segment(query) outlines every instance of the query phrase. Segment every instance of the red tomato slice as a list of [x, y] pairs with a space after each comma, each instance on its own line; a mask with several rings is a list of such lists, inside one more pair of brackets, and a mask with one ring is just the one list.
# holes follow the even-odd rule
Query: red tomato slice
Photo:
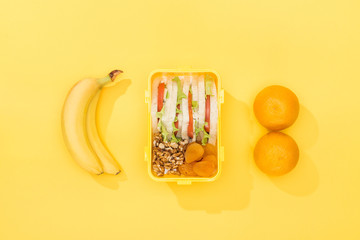
[[163, 106], [164, 93], [165, 89], [165, 83], [160, 83], [158, 87], [158, 95], [157, 110], [159, 113], [162, 110]]
[[[178, 120], [175, 122], [174, 123], [174, 124], [177, 129], [179, 124]], [[181, 110], [180, 109], [180, 104], [178, 104], [177, 107], [177, 109]], [[176, 117], [178, 117], [179, 113], [176, 113]], [[176, 135], [178, 131], [175, 131], [174, 134]]]
[[190, 91], [189, 90], [188, 97], [188, 103], [189, 119], [188, 132], [188, 136], [191, 138], [193, 138], [193, 120], [192, 103], [192, 95]]
[[206, 125], [205, 126], [205, 131], [209, 133], [210, 131], [210, 96], [208, 95], [207, 94], [206, 99], [205, 118], [205, 122], [209, 123]]

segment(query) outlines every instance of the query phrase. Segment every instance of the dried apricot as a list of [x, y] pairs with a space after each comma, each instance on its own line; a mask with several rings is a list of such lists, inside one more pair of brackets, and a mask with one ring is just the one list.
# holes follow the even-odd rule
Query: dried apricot
[[217, 165], [217, 159], [215, 155], [209, 155], [205, 156], [202, 160], [203, 161], [209, 161], [214, 163], [216, 167]]
[[196, 143], [191, 143], [193, 144], [189, 144], [186, 150], [185, 155], [185, 160], [187, 163], [191, 163], [192, 162], [201, 160], [204, 154], [204, 150], [202, 146], [200, 144]]
[[179, 166], [179, 170], [182, 175], [189, 176], [197, 176], [197, 175], [193, 170], [194, 163], [185, 163]]
[[201, 162], [196, 162], [193, 167], [193, 171], [198, 175], [202, 177], [209, 177], [213, 175], [214, 175], [216, 168], [215, 164], [211, 161], [199, 161]]
[[217, 153], [216, 146], [212, 144], [206, 144], [204, 148], [204, 156], [211, 155], [215, 155], [216, 157]]

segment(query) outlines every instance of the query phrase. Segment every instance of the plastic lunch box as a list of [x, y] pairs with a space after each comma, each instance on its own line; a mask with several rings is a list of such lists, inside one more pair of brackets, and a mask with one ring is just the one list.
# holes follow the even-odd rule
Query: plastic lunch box
[[[224, 148], [221, 144], [221, 104], [224, 103], [224, 91], [221, 87], [221, 80], [219, 76], [215, 71], [208, 69], [200, 69], [183, 68], [179, 69], [158, 69], [151, 72], [148, 78], [148, 90], [145, 91], [145, 101], [148, 105], [148, 115], [147, 119], [148, 125], [148, 138], [147, 145], [145, 148], [145, 161], [147, 161], [148, 167], [148, 173], [151, 178], [156, 181], [161, 182], [176, 182], [181, 185], [188, 185], [194, 182], [210, 182], [216, 180], [220, 176], [221, 172], [221, 164], [224, 160]], [[200, 177], [189, 177], [167, 176], [159, 177], [155, 176], [152, 172], [152, 139], [151, 116], [151, 102], [152, 98], [151, 93], [152, 83], [156, 77], [161, 74], [178, 75], [186, 74], [187, 73], [204, 73], [209, 74], [214, 78], [216, 83], [218, 96], [217, 95], [218, 109], [218, 123], [217, 146], [217, 152], [218, 170], [216, 174], [212, 177], [208, 178]]]

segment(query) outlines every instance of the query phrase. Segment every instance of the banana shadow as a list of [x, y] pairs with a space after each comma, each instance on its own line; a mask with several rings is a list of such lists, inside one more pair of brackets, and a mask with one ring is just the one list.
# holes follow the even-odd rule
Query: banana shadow
[[222, 165], [222, 173], [217, 181], [209, 183], [194, 183], [188, 186], [177, 185], [176, 183], [167, 183], [176, 196], [179, 204], [183, 208], [189, 210], [203, 210], [209, 213], [219, 213], [225, 210], [240, 210], [244, 209], [249, 205], [250, 199], [250, 195], [253, 185], [252, 177], [249, 172], [249, 163], [248, 159], [252, 157], [249, 153], [250, 142], [248, 137], [250, 133], [250, 123], [249, 119], [250, 111], [246, 104], [236, 99], [225, 91], [225, 103], [222, 107], [221, 118], [221, 137], [225, 152], [225, 159]]
[[[131, 84], [131, 79], [125, 79], [118, 82], [114, 85], [110, 87], [104, 87], [101, 91], [98, 104], [96, 118], [97, 125], [99, 132], [100, 136], [103, 140], [103, 141], [106, 146], [106, 137], [107, 127], [112, 115], [114, 106], [116, 102], [121, 96], [125, 94], [128, 88]], [[92, 177], [96, 182], [105, 187], [110, 189], [115, 190], [119, 188], [119, 182], [127, 180], [127, 176], [120, 164], [121, 171], [117, 176], [107, 174], [103, 174], [99, 176], [92, 175]]]

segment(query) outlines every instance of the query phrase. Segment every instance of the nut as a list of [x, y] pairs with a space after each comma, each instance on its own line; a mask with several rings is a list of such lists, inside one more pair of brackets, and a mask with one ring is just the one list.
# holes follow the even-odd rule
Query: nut
[[181, 175], [180, 171], [179, 171], [178, 167], [184, 164], [184, 149], [186, 148], [188, 141], [184, 140], [178, 143], [174, 142], [164, 142], [160, 133], [158, 133], [153, 136], [153, 142], [152, 165], [152, 170], [156, 176], [162, 176], [166, 174]]
[[175, 149], [176, 148], [178, 147], [178, 144], [174, 142], [173, 141], [170, 145], [171, 147]]

